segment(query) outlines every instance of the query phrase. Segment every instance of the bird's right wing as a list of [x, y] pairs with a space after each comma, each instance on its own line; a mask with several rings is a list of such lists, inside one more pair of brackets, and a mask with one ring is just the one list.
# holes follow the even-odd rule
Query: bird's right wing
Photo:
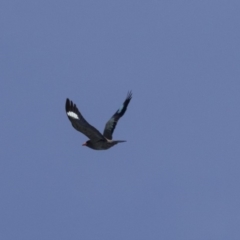
[[110, 140], [112, 139], [112, 135], [117, 124], [119, 119], [123, 116], [127, 109], [128, 105], [131, 100], [132, 96], [132, 92], [130, 91], [129, 91], [125, 100], [123, 104], [122, 105], [109, 120], [106, 124], [105, 127], [104, 131], [103, 136]]
[[88, 137], [89, 139], [93, 141], [106, 140], [102, 134], [95, 128], [88, 123], [83, 117], [81, 113], [79, 111], [76, 105], [72, 101], [67, 98], [66, 101], [65, 109], [68, 117], [71, 122], [73, 127], [78, 131], [82, 133]]

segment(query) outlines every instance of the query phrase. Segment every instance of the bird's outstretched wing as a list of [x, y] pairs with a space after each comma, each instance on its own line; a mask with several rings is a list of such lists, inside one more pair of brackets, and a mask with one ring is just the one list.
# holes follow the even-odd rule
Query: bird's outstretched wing
[[123, 104], [110, 119], [106, 124], [105, 127], [104, 131], [103, 136], [110, 140], [112, 139], [112, 135], [119, 119], [123, 116], [127, 109], [127, 107], [132, 97], [132, 93], [133, 92], [129, 91], [125, 100]]
[[65, 109], [68, 117], [71, 122], [73, 127], [78, 131], [82, 133], [88, 137], [89, 139], [93, 141], [106, 140], [103, 136], [97, 129], [92, 126], [85, 120], [75, 104], [67, 98], [66, 101]]

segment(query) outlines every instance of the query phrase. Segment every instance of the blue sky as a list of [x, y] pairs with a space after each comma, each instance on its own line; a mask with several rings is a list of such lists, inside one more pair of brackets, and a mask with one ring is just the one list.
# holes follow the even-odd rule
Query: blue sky
[[[0, 145], [0, 239], [37, 239], [133, 240], [160, 239], [201, 240], [240, 239], [240, 193], [239, 189], [240, 179], [240, 93], [240, 45], [240, 26], [240, 1], [89, 1], [2, 1], [0, 5], [0, 66], [1, 130]], [[114, 138], [128, 140], [106, 151], [95, 151], [80, 145], [88, 139], [73, 129], [65, 113], [64, 106], [67, 97], [73, 100], [89, 123], [102, 131], [106, 122], [124, 101], [128, 90], [133, 90], [133, 98], [124, 117], [120, 120], [114, 133]]]

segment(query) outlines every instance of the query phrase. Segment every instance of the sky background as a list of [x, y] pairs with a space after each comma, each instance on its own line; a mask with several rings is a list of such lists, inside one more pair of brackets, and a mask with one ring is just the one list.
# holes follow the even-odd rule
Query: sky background
[[[201, 1], [131, 1], [127, 0], [115, 1], [77, 0], [63, 1], [52, 0], [22, 1], [2, 0], [0, 4], [0, 110], [1, 114], [0, 139], [0, 240], [46, 240], [50, 239], [119, 240], [173, 239], [182, 240], [240, 240], [240, 235], [240, 78], [240, 1], [205, 0]], [[96, 151], [81, 146], [88, 138], [73, 129], [65, 113], [65, 101], [67, 97], [74, 101], [88, 122], [102, 131], [106, 122], [121, 105], [129, 89], [133, 91], [133, 98], [124, 117], [120, 120], [114, 133], [114, 139], [128, 140], [106, 151]]]

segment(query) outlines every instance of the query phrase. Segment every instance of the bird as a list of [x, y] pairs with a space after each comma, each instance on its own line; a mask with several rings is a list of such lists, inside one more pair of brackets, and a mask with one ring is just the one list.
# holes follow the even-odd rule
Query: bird
[[92, 149], [97, 150], [106, 150], [110, 148], [119, 143], [126, 142], [126, 140], [113, 140], [112, 137], [115, 128], [120, 118], [123, 116], [127, 109], [128, 105], [130, 102], [132, 98], [132, 91], [129, 91], [125, 100], [121, 106], [113, 115], [107, 122], [104, 129], [103, 134], [99, 132], [96, 128], [89, 124], [84, 118], [80, 112], [77, 107], [77, 105], [67, 98], [66, 101], [65, 108], [67, 116], [71, 123], [74, 128], [85, 135], [90, 139], [86, 141], [86, 142], [82, 144], [82, 146], [86, 146]]

